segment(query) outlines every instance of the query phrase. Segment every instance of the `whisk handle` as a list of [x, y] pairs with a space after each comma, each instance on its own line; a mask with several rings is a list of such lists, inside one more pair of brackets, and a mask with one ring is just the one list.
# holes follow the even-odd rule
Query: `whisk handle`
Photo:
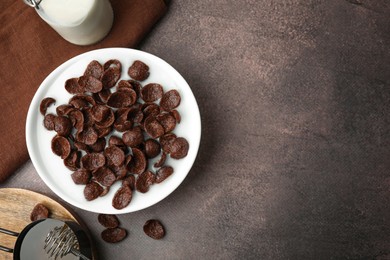
[[73, 248], [72, 248], [70, 252], [76, 256], [81, 258], [83, 260], [91, 260], [91, 259], [87, 257], [82, 254], [77, 250]]
[[[2, 228], [0, 228], [0, 233], [2, 233], [8, 235], [17, 237], [19, 234], [19, 233], [12, 231]], [[13, 253], [13, 249], [11, 248], [10, 248], [0, 245], [0, 250], [3, 251], [10, 253]]]
[[3, 251], [10, 253], [13, 253], [13, 249], [6, 247], [0, 245], [0, 250]]

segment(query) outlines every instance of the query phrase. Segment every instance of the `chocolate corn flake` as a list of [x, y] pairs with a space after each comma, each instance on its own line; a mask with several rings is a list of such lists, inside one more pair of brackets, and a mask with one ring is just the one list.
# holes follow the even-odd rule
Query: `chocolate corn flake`
[[103, 137], [99, 137], [101, 138], [98, 138], [96, 142], [93, 144], [89, 146], [89, 151], [97, 153], [103, 152], [106, 146], [106, 139]]
[[109, 146], [116, 146], [124, 151], [124, 153], [127, 153], [127, 147], [124, 143], [122, 139], [123, 138], [121, 138], [117, 136], [111, 135], [113, 136], [110, 136], [108, 143]]
[[163, 126], [157, 121], [157, 119], [153, 116], [149, 116], [145, 119], [144, 123], [144, 127], [146, 132], [149, 136], [153, 138], [157, 138], [165, 134]]
[[68, 116], [71, 121], [73, 126], [76, 130], [80, 132], [83, 130], [84, 126], [84, 114], [79, 110], [75, 109], [71, 111], [70, 111]]
[[130, 187], [132, 191], [133, 190], [135, 189], [135, 184], [136, 180], [134, 175], [131, 174], [129, 175], [125, 178], [122, 180], [122, 184], [123, 186], [126, 185]]
[[84, 94], [76, 94], [78, 95], [74, 95], [69, 101], [69, 104], [75, 108], [80, 109], [82, 109], [87, 108], [96, 104], [96, 102], [93, 98], [92, 96]]
[[111, 94], [111, 90], [109, 89], [102, 89], [101, 91], [97, 93], [93, 93], [92, 95], [96, 103], [101, 104], [106, 104], [108, 99]]
[[109, 89], [115, 86], [115, 85], [119, 79], [121, 74], [121, 69], [116, 66], [113, 66], [104, 71], [101, 81], [103, 85], [103, 89]]
[[136, 147], [141, 144], [144, 140], [144, 137], [141, 129], [138, 125], [137, 127], [135, 127], [131, 130], [127, 131], [123, 133], [122, 139], [124, 143], [125, 144], [130, 147]]
[[133, 87], [129, 81], [127, 80], [120, 80], [117, 85], [117, 90], [120, 90], [122, 88], [126, 88], [133, 89]]
[[154, 164], [154, 167], [157, 168], [162, 167], [165, 163], [167, 156], [167, 155], [164, 151], [161, 155], [160, 159]]
[[156, 173], [156, 178], [155, 182], [157, 183], [161, 183], [162, 182], [167, 178], [173, 174], [174, 170], [171, 166], [162, 166]]
[[126, 156], [124, 165], [127, 167], [128, 167], [128, 166], [133, 159], [133, 155], [131, 154], [127, 154]]
[[138, 98], [136, 91], [131, 88], [119, 88], [118, 87], [117, 92], [123, 92], [128, 94], [128, 96], [130, 96], [132, 101], [130, 105], [128, 106], [134, 105]]
[[109, 243], [117, 243], [123, 240], [127, 235], [127, 233], [125, 229], [118, 227], [116, 228], [109, 228], [104, 230], [101, 234], [102, 239], [106, 242]]
[[79, 109], [83, 109], [89, 107], [89, 103], [86, 101], [81, 99], [75, 98], [77, 99], [74, 99], [70, 101], [69, 102], [70, 105], [75, 108]]
[[149, 76], [149, 67], [144, 63], [141, 61], [137, 60], [129, 67], [128, 71], [128, 75], [132, 78], [139, 81], [142, 81], [148, 78]]
[[84, 143], [88, 145], [92, 145], [96, 142], [99, 137], [99, 136], [96, 130], [92, 127], [87, 127], [87, 128], [82, 131], [83, 132], [78, 132], [76, 135], [76, 141]]
[[103, 187], [103, 191], [102, 192], [99, 196], [100, 197], [102, 197], [106, 195], [110, 191], [110, 187], [112, 186], [101, 186]]
[[68, 157], [64, 159], [64, 165], [69, 169], [73, 171], [76, 171], [79, 167], [80, 169], [80, 162], [81, 154], [79, 151], [73, 150]]
[[90, 170], [92, 171], [104, 166], [106, 162], [105, 156], [101, 153], [91, 153], [84, 155], [81, 159], [82, 167], [88, 170]]
[[116, 180], [121, 180], [125, 178], [128, 172], [127, 173], [127, 169], [125, 165], [117, 166], [112, 165], [111, 164], [110, 169], [112, 169], [116, 177]]
[[162, 109], [166, 111], [170, 111], [179, 106], [181, 101], [181, 98], [179, 92], [176, 90], [170, 90], [163, 95], [160, 101], [160, 105]]
[[56, 108], [56, 112], [58, 116], [64, 116], [70, 114], [68, 113], [74, 110], [74, 108], [72, 105], [66, 104], [62, 104], [64, 105], [61, 105]]
[[84, 151], [88, 153], [92, 152], [91, 151], [91, 148], [89, 146], [84, 143], [76, 141], [74, 141], [73, 145], [80, 151]]
[[155, 219], [151, 219], [146, 222], [143, 227], [144, 233], [150, 237], [157, 240], [162, 239], [165, 235], [165, 229], [161, 222], [160, 221]]
[[171, 112], [170, 110], [171, 115], [175, 118], [177, 124], [179, 124], [181, 121], [181, 117], [180, 113], [176, 110], [172, 110]]
[[62, 116], [57, 116], [54, 120], [54, 129], [57, 133], [59, 135], [64, 136], [68, 136], [71, 132], [73, 126], [71, 121], [68, 117]]
[[42, 203], [38, 203], [33, 209], [30, 215], [30, 220], [32, 221], [36, 221], [41, 219], [45, 219], [49, 217], [49, 211], [47, 207], [43, 204]]
[[189, 149], [189, 145], [187, 140], [185, 138], [179, 137], [175, 139], [172, 144], [170, 150], [171, 151], [170, 156], [175, 159], [179, 159], [184, 158], [187, 154]]
[[110, 228], [117, 228], [119, 225], [119, 220], [117, 216], [112, 214], [99, 214], [98, 217], [98, 221], [103, 227]]
[[141, 95], [142, 99], [146, 102], [153, 102], [159, 99], [163, 96], [163, 88], [160, 84], [154, 83], [150, 83], [146, 85], [141, 89]]
[[85, 127], [86, 126], [93, 126], [95, 122], [92, 116], [91, 112], [91, 108], [88, 108], [80, 110], [83, 114]]
[[79, 110], [86, 108], [87, 108], [91, 105], [90, 104], [85, 98], [86, 95], [84, 94], [76, 94], [69, 99], [68, 104], [64, 104], [66, 105], [70, 105], [70, 106]]
[[166, 133], [168, 133], [174, 130], [176, 126], [176, 120], [174, 116], [172, 114], [168, 113], [163, 113], [156, 116], [157, 121], [163, 126], [165, 134]]
[[61, 159], [65, 159], [66, 158], [70, 155], [71, 151], [71, 147], [70, 142], [66, 138], [62, 136], [56, 135], [52, 140], [51, 144], [51, 148], [54, 154], [61, 157]]
[[114, 124], [115, 120], [115, 116], [113, 111], [111, 110], [110, 109], [108, 116], [103, 119], [103, 120], [99, 122], [95, 122], [95, 127], [98, 128], [106, 128], [110, 127]]
[[175, 134], [171, 133], [169, 133], [160, 137], [160, 142], [162, 149], [165, 153], [170, 154], [172, 145], [176, 138], [177, 138]]
[[129, 106], [133, 104], [134, 104], [136, 95], [134, 91], [130, 89], [126, 90], [128, 91], [121, 91], [115, 92], [111, 94], [107, 101], [107, 105], [114, 108], [121, 108]]
[[111, 132], [112, 131], [112, 127], [110, 126], [106, 128], [101, 128], [99, 127], [95, 129], [96, 133], [97, 133], [98, 137], [99, 138], [108, 136]]
[[86, 69], [84, 72], [84, 76], [89, 77], [87, 76], [91, 76], [97, 79], [101, 79], [101, 78], [103, 74], [103, 67], [98, 61], [94, 60], [88, 64]]
[[104, 190], [102, 186], [95, 182], [92, 181], [87, 184], [86, 185], [84, 189], [84, 196], [87, 201], [90, 201], [95, 199], [98, 198], [103, 191]]
[[40, 112], [44, 117], [46, 113], [48, 107], [56, 102], [56, 100], [50, 97], [46, 97], [48, 98], [45, 98], [41, 101], [40, 106]]
[[92, 176], [95, 178], [96, 182], [97, 182], [103, 186], [109, 187], [110, 186], [116, 181], [116, 177], [115, 174], [107, 167], [103, 166], [92, 172]]
[[79, 84], [79, 79], [77, 78], [70, 78], [72, 79], [68, 79], [65, 83], [65, 89], [71, 94], [80, 94], [84, 93], [84, 88], [83, 86]]
[[122, 209], [128, 206], [132, 199], [132, 192], [131, 188], [127, 185], [122, 185], [117, 191], [114, 196], [112, 202], [112, 206], [116, 209]]
[[142, 108], [141, 108], [144, 114], [145, 118], [147, 118], [149, 116], [154, 116], [154, 117], [160, 114], [160, 108], [157, 104], [153, 103], [144, 103]]
[[90, 111], [91, 111], [91, 115], [95, 122], [101, 122], [103, 121], [113, 113], [113, 111], [108, 107], [104, 105], [100, 105], [98, 104], [94, 106], [93, 106]]
[[89, 170], [85, 169], [79, 169], [75, 171], [71, 174], [71, 177], [75, 184], [82, 184], [86, 185], [90, 180], [92, 176], [91, 172]]
[[115, 67], [120, 70], [122, 69], [122, 65], [120, 61], [116, 59], [112, 59], [108, 60], [108, 61], [104, 63], [103, 68], [104, 66], [104, 70], [107, 70], [112, 67]]
[[121, 149], [116, 146], [110, 146], [106, 148], [105, 147], [104, 154], [107, 159], [108, 163], [109, 163], [115, 166], [120, 166], [124, 164], [125, 159], [125, 155], [122, 149]]
[[127, 164], [127, 168], [130, 173], [135, 174], [140, 174], [144, 172], [146, 168], [147, 164], [147, 160], [144, 154], [140, 149], [136, 148], [132, 148], [132, 153], [133, 153], [131, 161]]
[[136, 93], [138, 98], [140, 95], [140, 94], [142, 87], [141, 83], [135, 80], [128, 80], [128, 81], [132, 86], [133, 89]]
[[55, 121], [54, 123], [56, 116], [52, 114], [48, 114], [46, 115], [45, 115], [43, 123], [45, 128], [50, 131], [54, 130], [55, 128]]
[[144, 115], [141, 110], [140, 107], [132, 106], [134, 107], [131, 107], [127, 114], [127, 119], [135, 123], [141, 124], [142, 121], [144, 117]]
[[147, 158], [154, 158], [158, 155], [160, 154], [161, 147], [159, 142], [154, 139], [149, 139], [145, 141], [145, 154]]
[[114, 129], [118, 131], [119, 132], [124, 132], [128, 130], [132, 129], [133, 123], [130, 121], [125, 121], [119, 120], [114, 123]]
[[155, 183], [156, 177], [152, 172], [148, 170], [139, 175], [136, 181], [136, 190], [142, 193], [146, 193], [149, 189], [150, 186], [154, 183]]

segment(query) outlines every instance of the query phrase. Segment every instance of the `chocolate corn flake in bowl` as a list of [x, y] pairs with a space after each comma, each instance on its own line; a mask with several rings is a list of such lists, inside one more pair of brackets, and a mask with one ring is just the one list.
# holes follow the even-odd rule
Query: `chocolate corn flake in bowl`
[[164, 199], [180, 185], [192, 167], [198, 151], [201, 133], [201, 126], [199, 110], [194, 96], [189, 86], [182, 76], [170, 65], [156, 56], [137, 50], [122, 48], [109, 48], [84, 53], [65, 62], [56, 69], [42, 82], [32, 101], [27, 115], [26, 130], [27, 147], [33, 164], [42, 180], [62, 199], [75, 206], [88, 211], [105, 214], [118, 214], [132, 212], [146, 208]]

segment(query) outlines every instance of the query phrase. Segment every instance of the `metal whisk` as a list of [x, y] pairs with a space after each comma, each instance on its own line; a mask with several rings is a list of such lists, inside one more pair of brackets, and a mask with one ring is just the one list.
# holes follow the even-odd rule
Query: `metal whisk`
[[[92, 256], [91, 251], [91, 246], [88, 238], [84, 230], [75, 222], [66, 222], [50, 219], [45, 219], [34, 222], [28, 225], [19, 233], [0, 228], [0, 232], [8, 235], [17, 237], [15, 248], [10, 248], [0, 245], [0, 250], [3, 251], [14, 254], [14, 259], [21, 259], [21, 249], [24, 248], [28, 250], [28, 255], [30, 251], [27, 246], [24, 246], [23, 240], [27, 237], [33, 238], [41, 236], [44, 244], [42, 253], [46, 253], [49, 259], [55, 259], [62, 258], [69, 254], [71, 254], [82, 260], [91, 260]], [[28, 259], [42, 259], [42, 255], [38, 256], [30, 254]], [[33, 227], [40, 227], [44, 228], [39, 231]], [[35, 240], [34, 244], [38, 242]], [[32, 233], [29, 232], [33, 229]]]
[[50, 258], [54, 257], [55, 260], [59, 257], [61, 258], [70, 253], [84, 260], [91, 260], [80, 253], [77, 238], [74, 233], [69, 227], [69, 226], [65, 224], [61, 227], [57, 226], [46, 235], [44, 250], [45, 249]]

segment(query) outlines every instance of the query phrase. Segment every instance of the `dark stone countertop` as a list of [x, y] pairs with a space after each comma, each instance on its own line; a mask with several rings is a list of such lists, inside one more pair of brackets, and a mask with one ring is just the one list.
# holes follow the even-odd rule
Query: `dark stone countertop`
[[[387, 0], [297, 0], [277, 1], [255, 0], [236, 1], [208, 0], [172, 0], [168, 13], [139, 47], [164, 59], [179, 71], [190, 85], [198, 102], [202, 119], [202, 138], [198, 157], [189, 175], [177, 190], [158, 204], [142, 211], [119, 216], [121, 223], [129, 232], [129, 237], [120, 244], [106, 244], [100, 238], [101, 228], [95, 214], [73, 208], [87, 223], [95, 239], [101, 259], [364, 259], [390, 259], [390, 4]], [[42, 182], [30, 162], [1, 187], [19, 187], [38, 191], [58, 199]], [[142, 225], [149, 218], [159, 218], [167, 228], [167, 236], [161, 241], [152, 240], [143, 234]]]

